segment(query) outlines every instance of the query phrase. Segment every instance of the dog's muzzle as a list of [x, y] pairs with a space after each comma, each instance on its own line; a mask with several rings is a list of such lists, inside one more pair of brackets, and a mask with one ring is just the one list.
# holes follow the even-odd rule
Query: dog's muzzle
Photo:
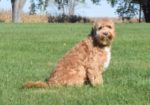
[[106, 46], [111, 44], [112, 37], [109, 33], [105, 32], [107, 33], [102, 33], [102, 35], [96, 35], [96, 39], [100, 45], [102, 45]]

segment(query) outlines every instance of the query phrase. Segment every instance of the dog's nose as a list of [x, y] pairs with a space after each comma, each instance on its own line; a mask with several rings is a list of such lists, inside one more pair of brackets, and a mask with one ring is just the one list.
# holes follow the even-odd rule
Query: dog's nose
[[107, 36], [108, 34], [108, 32], [103, 32], [103, 35]]

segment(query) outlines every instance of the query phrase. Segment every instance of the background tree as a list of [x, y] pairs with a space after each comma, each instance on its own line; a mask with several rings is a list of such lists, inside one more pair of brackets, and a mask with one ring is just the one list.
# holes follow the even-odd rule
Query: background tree
[[65, 12], [65, 6], [68, 5], [68, 0], [55, 0], [56, 5], [57, 3], [58, 9], [58, 10], [62, 10], [62, 15], [63, 15], [67, 14]]
[[30, 4], [29, 10], [30, 8], [29, 14], [31, 15], [35, 15], [36, 13], [36, 5], [34, 0], [30, 0], [31, 6]]
[[129, 20], [138, 14], [138, 7], [134, 4], [130, 1], [132, 0], [122, 0], [118, 1], [118, 6], [116, 10], [116, 11], [119, 16], [120, 17], [121, 17], [124, 22], [124, 18], [125, 19]]
[[[144, 15], [145, 21], [145, 22], [150, 23], [150, 0], [130, 0], [131, 2], [132, 3], [136, 5], [137, 4], [139, 4], [139, 8], [140, 6], [139, 11], [140, 11], [142, 10]], [[121, 1], [119, 0], [106, 0], [113, 6], [119, 2], [117, 1]], [[139, 12], [139, 13], [140, 13], [140, 12]]]
[[109, 3], [110, 3], [113, 8], [116, 4], [117, 4], [119, 0], [107, 0], [108, 2]]
[[37, 9], [39, 9], [41, 13], [41, 15], [46, 15], [47, 11], [46, 12], [47, 5], [48, 7], [49, 0], [37, 0]]
[[138, 3], [140, 6], [143, 12], [144, 16], [146, 22], [150, 23], [150, 0], [132, 0], [133, 3]]
[[100, 0], [90, 0], [95, 4], [99, 4]]
[[[62, 10], [62, 14], [69, 15], [69, 16], [74, 15], [75, 11], [75, 7], [80, 3], [84, 3], [86, 1], [84, 0], [55, 0], [55, 3], [58, 5], [58, 9], [61, 10]], [[66, 11], [65, 12], [65, 10], [66, 10]]]
[[26, 1], [27, 0], [11, 0], [12, 10], [12, 22], [16, 23], [21, 22], [21, 15], [22, 9]]
[[68, 11], [69, 9], [68, 14], [69, 16], [74, 15], [75, 11], [75, 7], [77, 6], [78, 2], [82, 2], [79, 0], [69, 0], [68, 5]]

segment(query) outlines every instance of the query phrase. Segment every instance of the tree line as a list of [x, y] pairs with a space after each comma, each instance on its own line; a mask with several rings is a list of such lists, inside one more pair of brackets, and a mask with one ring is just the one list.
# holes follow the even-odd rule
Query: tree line
[[[117, 5], [116, 13], [121, 17], [127, 17], [131, 18], [139, 13], [139, 17], [141, 17], [141, 12], [143, 12], [145, 21], [146, 22], [150, 23], [150, 0], [106, 0], [112, 7], [116, 5]], [[80, 3], [85, 3], [85, 0], [53, 0], [54, 3], [57, 5], [58, 9], [61, 9], [63, 14], [65, 14], [65, 7], [68, 7], [68, 15], [74, 15], [75, 9], [76, 6]], [[16, 23], [21, 21], [20, 15], [22, 11], [22, 9], [26, 1], [27, 0], [9, 0], [11, 1], [12, 11], [12, 22]], [[35, 14], [37, 8], [45, 13], [44, 12], [46, 9], [48, 5], [48, 2], [52, 1], [52, 0], [30, 0], [30, 14]], [[98, 4], [102, 1], [100, 0], [91, 0], [94, 4]]]

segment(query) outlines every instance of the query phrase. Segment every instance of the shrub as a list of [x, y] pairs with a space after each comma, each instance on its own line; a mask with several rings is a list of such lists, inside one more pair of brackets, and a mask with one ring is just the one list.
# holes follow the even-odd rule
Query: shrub
[[90, 22], [90, 19], [83, 17], [75, 15], [67, 16], [69, 15], [60, 15], [56, 17], [54, 16], [49, 16], [48, 18], [48, 22], [51, 23], [57, 22], [60, 23], [67, 23], [65, 22], [73, 23], [80, 22], [85, 23]]

